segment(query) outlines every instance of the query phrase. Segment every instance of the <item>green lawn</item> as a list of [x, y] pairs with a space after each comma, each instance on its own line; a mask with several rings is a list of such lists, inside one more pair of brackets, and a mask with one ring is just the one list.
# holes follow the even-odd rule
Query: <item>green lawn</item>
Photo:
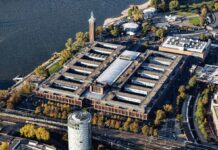
[[200, 21], [199, 17], [193, 17], [189, 19], [189, 22], [195, 26], [199, 26], [200, 25]]
[[[210, 9], [212, 7], [213, 3], [213, 1], [211, 0], [205, 1], [201, 1], [197, 2], [196, 0], [196, 2], [192, 0], [190, 0], [186, 3], [189, 4], [189, 8], [195, 9], [196, 7], [200, 8], [204, 2]], [[186, 5], [181, 5], [180, 8], [186, 8]]]
[[54, 64], [54, 65], [50, 67], [48, 71], [49, 71], [49, 74], [53, 74], [55, 72], [60, 68], [61, 68], [61, 65], [59, 64], [59, 60], [58, 62]]
[[180, 11], [182, 12], [178, 12], [177, 15], [180, 16], [191, 16], [196, 14], [197, 13], [190, 12], [186, 12]]

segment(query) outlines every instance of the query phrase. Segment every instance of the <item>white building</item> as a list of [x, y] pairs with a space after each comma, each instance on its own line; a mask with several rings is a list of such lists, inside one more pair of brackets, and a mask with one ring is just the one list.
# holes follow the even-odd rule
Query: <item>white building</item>
[[165, 40], [161, 45], [159, 48], [160, 52], [161, 51], [167, 52], [174, 53], [191, 56], [198, 57], [204, 60], [208, 54], [210, 49], [211, 44], [211, 40], [208, 40], [207, 42], [194, 39], [182, 37], [178, 37], [168, 36]]
[[176, 16], [168, 15], [170, 16], [165, 16], [165, 19], [169, 22], [173, 22], [177, 20], [177, 16]]
[[151, 7], [151, 8], [146, 9], [143, 11], [144, 17], [144, 19], [148, 19], [153, 17], [155, 14], [157, 10], [155, 8]]
[[127, 33], [125, 34], [131, 35], [135, 35], [135, 32], [138, 30], [139, 26], [137, 23], [131, 22], [129, 23], [127, 23], [123, 24], [123, 30]]
[[79, 111], [73, 113], [68, 116], [68, 140], [69, 150], [90, 150], [91, 148], [91, 114], [87, 112], [83, 112]]
[[211, 109], [213, 121], [216, 129], [216, 133], [218, 137], [218, 91], [214, 94], [214, 98], [211, 103]]

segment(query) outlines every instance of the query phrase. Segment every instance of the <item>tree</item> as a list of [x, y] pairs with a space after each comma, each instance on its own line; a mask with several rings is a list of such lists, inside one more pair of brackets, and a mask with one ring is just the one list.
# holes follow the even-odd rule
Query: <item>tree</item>
[[185, 91], [185, 86], [183, 85], [181, 85], [178, 90], [179, 93], [184, 93]]
[[72, 38], [69, 38], [65, 44], [66, 50], [71, 51], [72, 50], [73, 42]]
[[50, 134], [45, 128], [41, 127], [40, 127], [35, 130], [36, 139], [39, 140], [48, 141], [50, 138]]
[[68, 134], [66, 133], [62, 136], [62, 140], [67, 142], [68, 140]]
[[8, 101], [6, 104], [6, 108], [9, 109], [13, 109], [14, 107], [14, 106], [13, 102]]
[[148, 48], [149, 44], [148, 40], [147, 42], [146, 40], [143, 45], [146, 47], [144, 48]]
[[176, 117], [177, 120], [181, 122], [183, 119], [183, 118], [182, 114], [177, 114]]
[[48, 77], [49, 75], [49, 73], [47, 69], [44, 69], [46, 68], [42, 66], [38, 66], [34, 71], [36, 75], [44, 77]]
[[6, 142], [2, 142], [2, 144], [0, 144], [0, 150], [7, 150], [9, 148], [9, 144]]
[[42, 112], [42, 108], [39, 106], [37, 106], [35, 110], [35, 114], [40, 114]]
[[117, 120], [115, 125], [115, 129], [119, 129], [121, 125], [121, 122]]
[[104, 150], [104, 145], [100, 144], [100, 146], [99, 144], [97, 150]]
[[156, 126], [160, 125], [160, 123], [166, 116], [165, 112], [162, 110], [160, 109], [156, 111], [156, 117], [154, 123]]
[[158, 132], [157, 129], [154, 129], [153, 132], [153, 136], [156, 137], [158, 136]]
[[177, 0], [173, 0], [169, 3], [169, 7], [170, 11], [173, 11], [179, 8], [179, 1]]
[[98, 26], [96, 29], [96, 35], [99, 36], [101, 35], [103, 31], [103, 27], [102, 26]]
[[188, 85], [191, 89], [192, 88], [196, 86], [197, 82], [197, 78], [198, 77], [194, 76], [189, 80]]
[[156, 34], [159, 38], [163, 38], [165, 34], [165, 29], [161, 28], [156, 31]]
[[202, 16], [206, 17], [207, 13], [208, 12], [207, 7], [202, 7], [201, 12], [201, 16]]
[[97, 125], [98, 118], [96, 114], [94, 114], [94, 116], [92, 118], [92, 125]]
[[166, 112], [172, 112], [173, 110], [172, 104], [165, 104], [163, 107]]
[[218, 2], [215, 2], [214, 4], [214, 8], [217, 12], [218, 8]]
[[110, 32], [113, 37], [117, 37], [119, 35], [120, 31], [118, 27], [114, 27]]
[[143, 19], [143, 12], [137, 7], [139, 6], [132, 6], [128, 11], [128, 16], [130, 17], [136, 22], [142, 19]]
[[142, 25], [142, 30], [144, 34], [147, 33], [149, 27], [149, 23], [148, 22], [144, 22]]
[[149, 134], [149, 126], [145, 125], [144, 125], [142, 129], [141, 128], [143, 135], [148, 136]]
[[24, 126], [20, 129], [20, 135], [25, 137], [28, 138], [34, 138], [35, 136], [35, 126], [31, 124], [28, 124]]
[[115, 128], [116, 120], [112, 119], [110, 122], [110, 128]]
[[125, 131], [128, 131], [130, 127], [131, 119], [132, 118], [126, 118], [128, 119], [124, 122], [123, 127], [124, 132]]
[[139, 127], [138, 122], [134, 121], [134, 122], [130, 124], [130, 131], [136, 133], [138, 133], [139, 129]]
[[150, 0], [150, 5], [155, 8], [157, 9], [158, 7], [158, 0]]
[[152, 25], [151, 30], [153, 33], [156, 33], [157, 29], [154, 25], [153, 27]]
[[160, 4], [158, 6], [159, 9], [163, 11], [166, 11], [167, 8], [165, 0], [161, 0]]

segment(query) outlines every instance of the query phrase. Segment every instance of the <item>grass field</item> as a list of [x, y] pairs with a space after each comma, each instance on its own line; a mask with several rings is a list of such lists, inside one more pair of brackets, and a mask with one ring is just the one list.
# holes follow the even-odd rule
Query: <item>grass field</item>
[[56, 63], [51, 67], [50, 67], [48, 71], [49, 71], [49, 74], [53, 74], [55, 72], [60, 68], [61, 68], [61, 65], [59, 63], [59, 61]]
[[213, 0], [206, 0], [208, 1], [204, 0], [206, 1], [198, 0], [188, 0], [187, 3], [185, 3], [181, 4], [180, 8], [186, 8], [186, 5], [188, 5], [188, 7], [192, 9], [199, 8], [203, 5], [202, 4], [206, 3], [205, 4], [209, 7], [207, 8], [211, 8], [213, 4]]
[[182, 12], [178, 12], [177, 15], [180, 16], [191, 16], [197, 14], [192, 12], [188, 12], [180, 11]]
[[199, 17], [193, 17], [189, 19], [189, 22], [193, 24], [195, 26], [199, 26], [200, 25], [200, 21]]

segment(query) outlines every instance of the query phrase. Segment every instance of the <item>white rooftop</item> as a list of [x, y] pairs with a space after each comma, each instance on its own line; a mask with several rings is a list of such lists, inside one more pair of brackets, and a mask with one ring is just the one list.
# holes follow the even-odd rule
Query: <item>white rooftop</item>
[[134, 60], [138, 57], [140, 53], [126, 50], [108, 67], [97, 79], [97, 82], [105, 84], [112, 85], [120, 76], [131, 64], [133, 61]]
[[131, 22], [123, 24], [124, 31], [126, 29], [136, 29], [140, 26], [138, 24], [133, 22]]
[[153, 7], [149, 7], [151, 8], [148, 8], [144, 10], [143, 11], [144, 15], [146, 13], [152, 13], [156, 12], [156, 9]]
[[164, 47], [172, 48], [177, 49], [183, 51], [189, 51], [202, 53], [210, 44], [211, 43], [210, 41], [206, 42], [193, 39], [182, 37], [178, 37], [168, 36], [162, 45]]
[[198, 70], [196, 74], [197, 74], [197, 78], [200, 80], [211, 83], [216, 84], [218, 84], [218, 66], [212, 65], [205, 65], [204, 67], [199, 70]]

